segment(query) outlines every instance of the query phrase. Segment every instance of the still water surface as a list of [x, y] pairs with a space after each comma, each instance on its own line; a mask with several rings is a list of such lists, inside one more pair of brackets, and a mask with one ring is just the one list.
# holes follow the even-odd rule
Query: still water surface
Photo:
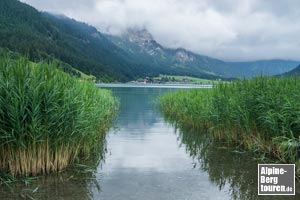
[[93, 193], [93, 197], [97, 199], [147, 199], [151, 200], [162, 199], [200, 199], [214, 197], [214, 199], [223, 199], [227, 194], [226, 189], [221, 191], [213, 184], [209, 181], [209, 177], [207, 173], [194, 169], [193, 159], [188, 154], [178, 137], [175, 133], [175, 129], [166, 123], [155, 107], [154, 103], [156, 98], [166, 92], [169, 92], [175, 89], [147, 88], [113, 88], [114, 94], [120, 98], [121, 104], [121, 109], [118, 122], [119, 131], [114, 134], [110, 134], [107, 141], [108, 155], [102, 168], [98, 170], [100, 172], [97, 177], [101, 180], [101, 193]]
[[[119, 200], [123, 199], [166, 200], [172, 200], [223, 199], [257, 199], [257, 162], [245, 153], [239, 152], [237, 153], [227, 149], [219, 144], [213, 144], [205, 138], [205, 133], [202, 134], [187, 130], [177, 130], [172, 126], [166, 122], [156, 108], [155, 104], [157, 97], [167, 92], [173, 92], [179, 89], [152, 87], [139, 88], [133, 87], [116, 87], [111, 89], [115, 95], [119, 97], [121, 102], [121, 108], [118, 123], [119, 130], [113, 133], [110, 133], [107, 139], [108, 154], [102, 167], [98, 167], [97, 179], [101, 186], [101, 192], [92, 191], [92, 197], [96, 199], [112, 199]], [[297, 197], [292, 197], [293, 200], [299, 198], [299, 192]], [[279, 199], [286, 199], [286, 197], [276, 197]], [[274, 196], [267, 198], [274, 199]]]
[[[157, 97], [168, 92], [173, 92], [179, 89], [152, 87], [111, 87], [110, 89], [120, 99], [121, 107], [116, 129], [112, 130], [107, 137], [107, 152], [104, 160], [96, 167], [95, 172], [81, 176], [75, 176], [68, 172], [57, 175], [52, 175], [34, 182], [25, 188], [23, 184], [12, 187], [18, 192], [12, 193], [5, 187], [0, 188], [0, 199], [11, 199], [31, 197], [38, 199], [87, 199], [122, 200], [187, 200], [210, 199], [258, 199], [257, 192], [257, 162], [244, 152], [235, 152], [220, 145], [211, 143], [204, 134], [186, 130], [176, 130], [173, 126], [166, 122], [156, 108], [155, 103]], [[297, 196], [289, 197], [276, 197], [276, 199], [299, 199], [299, 185], [297, 185]], [[273, 195], [267, 199], [275, 199]], [[32, 191], [37, 188], [36, 192]]]

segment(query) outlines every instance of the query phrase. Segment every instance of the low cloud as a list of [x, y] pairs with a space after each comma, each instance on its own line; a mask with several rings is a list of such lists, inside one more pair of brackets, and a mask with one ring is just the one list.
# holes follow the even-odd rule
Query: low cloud
[[242, 0], [238, 1], [234, 0], [191, 0], [187, 1], [177, 0], [63, 0], [21, 0], [41, 10], [56, 13], [61, 13], [78, 20], [86, 22], [96, 27], [103, 32], [108, 32], [112, 34], [120, 34], [128, 28], [145, 28], [150, 31], [158, 42], [167, 47], [175, 48], [182, 47], [196, 52], [200, 54], [227, 60], [242, 60], [271, 59], [276, 58], [300, 60], [300, 38], [298, 35], [300, 31], [300, 5], [298, 0], [280, 0], [276, 1], [270, 0]]

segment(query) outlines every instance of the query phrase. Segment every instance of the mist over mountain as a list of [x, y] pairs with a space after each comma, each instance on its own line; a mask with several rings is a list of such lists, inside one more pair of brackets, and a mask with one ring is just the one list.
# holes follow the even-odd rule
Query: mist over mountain
[[182, 48], [175, 49], [165, 48], [154, 40], [151, 34], [145, 29], [128, 29], [126, 32], [119, 36], [106, 35], [112, 42], [127, 52], [142, 58], [147, 62], [151, 62], [154, 64], [162, 66], [170, 66], [182, 70], [186, 69], [195, 76], [198, 73], [205, 73], [229, 78], [230, 77], [252, 77], [258, 75], [273, 75], [282, 73], [291, 70], [299, 64], [299, 61], [283, 60], [278, 59], [243, 62], [228, 62], [202, 55], [197, 54]]
[[145, 28], [151, 33], [156, 41], [165, 47], [172, 48], [184, 48], [198, 54], [205, 55], [227, 61], [245, 61], [277, 59], [285, 59], [300, 60], [300, 39], [298, 35], [300, 31], [300, 21], [298, 20], [300, 16], [300, 5], [298, 0], [276, 0], [276, 4], [271, 0], [187, 0], [185, 1], [179, 0], [72, 0], [20, 0], [26, 2], [40, 10], [47, 11], [53, 13], [62, 13], [77, 20], [86, 22], [94, 26], [102, 32], [113, 34], [120, 34], [124, 32], [129, 28]]
[[144, 29], [129, 29], [121, 35], [117, 36], [109, 35], [99, 32], [96, 28], [85, 23], [76, 21], [63, 15], [56, 15], [49, 13], [37, 11], [36, 9], [24, 3], [14, 0], [0, 0], [0, 47], [12, 51], [17, 52], [29, 57], [33, 61], [39, 61], [54, 58], [59, 60], [87, 74], [94, 75], [98, 81], [103, 81], [107, 82], [116, 81], [124, 82], [148, 76], [151, 77], [161, 74], [174, 75], [184, 75], [210, 79], [241, 77], [250, 77], [261, 74], [266, 75], [272, 75], [286, 72], [296, 67], [300, 62], [285, 60], [268, 60], [248, 62], [228, 62], [195, 53], [182, 48], [173, 49], [167, 48], [155, 41], [151, 33]]
[[300, 65], [297, 66], [297, 67], [287, 72], [280, 74], [276, 75], [276, 77], [300, 77]]
[[75, 68], [87, 74], [91, 74], [97, 77], [98, 80], [105, 81], [126, 81], [134, 79], [141, 76], [152, 76], [160, 73], [153, 67], [146, 67], [135, 61], [130, 58], [127, 53], [115, 45], [95, 28], [84, 23], [76, 21], [61, 15], [55, 15], [38, 11], [34, 8], [28, 5], [15, 0], [0, 0], [0, 47], [8, 49], [12, 51], [18, 52], [29, 57], [33, 61], [39, 61], [51, 58], [55, 58], [69, 64]]

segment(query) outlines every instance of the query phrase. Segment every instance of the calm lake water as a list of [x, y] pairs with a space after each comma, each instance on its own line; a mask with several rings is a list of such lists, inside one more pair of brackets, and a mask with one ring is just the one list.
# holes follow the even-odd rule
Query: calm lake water
[[[157, 109], [155, 104], [157, 97], [168, 92], [173, 92], [180, 89], [153, 87], [111, 87], [110, 89], [120, 99], [121, 105], [119, 117], [116, 123], [117, 129], [111, 130], [107, 137], [107, 152], [103, 161], [92, 170], [86, 170], [85, 174], [74, 175], [74, 172], [67, 172], [56, 175], [47, 176], [31, 183], [26, 187], [22, 184], [12, 185], [10, 189], [4, 186], [0, 187], [0, 199], [11, 199], [31, 197], [38, 199], [87, 199], [122, 200], [185, 200], [212, 199], [258, 199], [257, 192], [257, 163], [248, 154], [227, 149], [220, 144], [214, 144], [208, 140], [204, 133], [195, 132], [188, 130], [176, 130], [171, 124], [167, 123]], [[277, 195], [276, 199], [298, 199], [300, 190], [299, 185], [296, 186], [297, 196], [287, 197]], [[275, 199], [274, 196], [266, 198], [261, 196], [261, 199]], [[13, 193], [9, 190], [16, 191]]]

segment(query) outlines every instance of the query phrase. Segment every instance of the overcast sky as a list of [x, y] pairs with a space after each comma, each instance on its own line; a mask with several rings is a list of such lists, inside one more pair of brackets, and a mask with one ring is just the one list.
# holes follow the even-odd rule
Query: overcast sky
[[164, 46], [173, 48], [182, 47], [200, 54], [227, 60], [243, 60], [266, 59], [278, 58], [300, 60], [300, 4], [299, 0], [21, 0], [35, 7], [40, 10], [64, 15], [87, 23], [94, 26], [103, 32], [109, 32], [113, 34], [120, 34], [128, 28], [145, 28], [153, 35], [154, 39]]

